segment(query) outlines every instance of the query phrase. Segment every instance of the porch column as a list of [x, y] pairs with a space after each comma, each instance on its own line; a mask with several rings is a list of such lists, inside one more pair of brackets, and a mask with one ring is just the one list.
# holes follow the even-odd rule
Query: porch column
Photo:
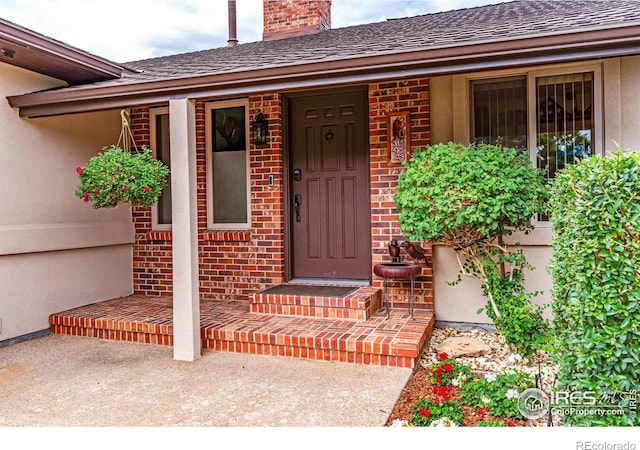
[[198, 271], [199, 262], [198, 257], [197, 213], [196, 192], [196, 148], [195, 125], [195, 103], [188, 99], [176, 99], [169, 101], [171, 164], [172, 202], [172, 242], [173, 264], [173, 320], [174, 360], [193, 361], [201, 357], [199, 284]]

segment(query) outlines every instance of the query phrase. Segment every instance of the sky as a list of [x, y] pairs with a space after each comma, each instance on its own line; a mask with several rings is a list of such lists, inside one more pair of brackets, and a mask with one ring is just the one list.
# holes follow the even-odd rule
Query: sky
[[[227, 0], [0, 0], [0, 18], [4, 19], [95, 55], [120, 63], [161, 56], [226, 46], [228, 37], [228, 25]], [[332, 28], [383, 21], [389, 18], [407, 17], [435, 12], [499, 3], [505, 0], [332, 0]], [[236, 0], [237, 16], [237, 36], [240, 44], [262, 40], [262, 0]]]

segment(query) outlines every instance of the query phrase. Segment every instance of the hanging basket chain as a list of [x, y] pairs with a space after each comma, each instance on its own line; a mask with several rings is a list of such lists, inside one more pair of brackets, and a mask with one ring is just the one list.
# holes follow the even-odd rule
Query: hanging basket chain
[[122, 129], [116, 146], [119, 147], [122, 142], [122, 149], [127, 153], [131, 153], [131, 148], [132, 144], [136, 153], [138, 153], [138, 149], [136, 144], [130, 127], [129, 122], [130, 117], [129, 112], [123, 109], [120, 113], [122, 120]]

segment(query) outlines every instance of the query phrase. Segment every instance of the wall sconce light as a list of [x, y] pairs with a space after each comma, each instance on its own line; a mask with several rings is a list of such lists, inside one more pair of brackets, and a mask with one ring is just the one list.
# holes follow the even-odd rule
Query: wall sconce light
[[250, 134], [251, 133], [250, 137], [252, 145], [263, 145], [267, 144], [268, 132], [268, 124], [262, 113], [260, 112], [255, 119], [251, 124]]
[[0, 54], [5, 57], [11, 59], [13, 59], [15, 55], [15, 51], [9, 49], [1, 48], [0, 49]]

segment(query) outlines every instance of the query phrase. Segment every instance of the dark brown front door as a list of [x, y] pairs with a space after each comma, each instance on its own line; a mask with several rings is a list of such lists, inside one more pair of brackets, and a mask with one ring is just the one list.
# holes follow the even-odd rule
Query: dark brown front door
[[291, 270], [293, 278], [369, 279], [371, 272], [370, 215], [367, 114], [366, 90], [352, 90], [289, 98], [290, 134], [290, 168], [291, 242], [292, 265]]

